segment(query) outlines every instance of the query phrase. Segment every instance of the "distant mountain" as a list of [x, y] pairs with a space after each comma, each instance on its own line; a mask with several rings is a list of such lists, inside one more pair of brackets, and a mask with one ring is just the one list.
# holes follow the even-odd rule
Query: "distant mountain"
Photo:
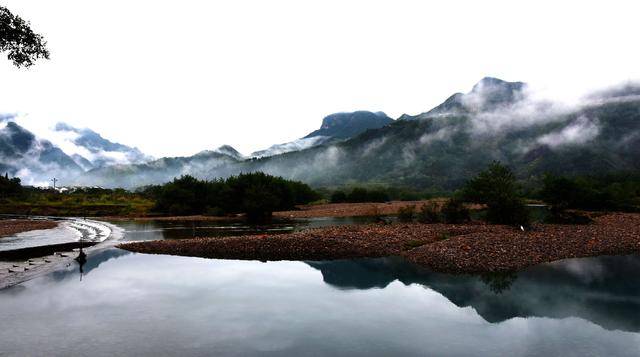
[[[403, 186], [436, 192], [455, 190], [493, 160], [498, 160], [512, 167], [517, 176], [527, 182], [536, 182], [547, 172], [572, 175], [640, 170], [640, 92], [634, 84], [595, 93], [578, 106], [538, 101], [529, 96], [526, 84], [519, 82], [508, 82], [493, 78], [484, 78], [465, 94], [455, 94], [436, 107], [416, 116], [403, 115], [402, 120], [393, 121], [382, 113], [361, 112], [333, 114], [324, 119], [322, 127], [301, 139], [290, 143], [276, 145], [247, 159], [231, 147], [225, 146], [186, 157], [165, 158], [137, 164], [117, 164], [92, 169], [75, 179], [78, 184], [134, 188], [145, 184], [166, 182], [180, 175], [189, 174], [206, 179], [225, 177], [243, 172], [260, 171], [306, 182], [315, 186], [333, 187], [348, 184], [373, 184]], [[78, 157], [69, 157], [49, 146], [51, 153], [58, 153], [58, 161], [73, 161], [69, 166], [81, 171]], [[5, 156], [10, 155], [23, 139], [11, 145], [4, 145], [0, 150]], [[11, 159], [2, 159], [4, 165], [12, 163]]]
[[211, 179], [230, 175], [233, 171], [233, 165], [245, 160], [241, 154], [230, 146], [226, 145], [213, 150], [202, 151], [192, 156], [180, 157], [167, 157], [140, 164], [118, 165], [113, 165], [95, 169], [89, 171], [77, 179], [77, 184], [86, 185], [97, 185], [107, 187], [120, 187], [133, 188], [151, 184], [158, 184], [166, 182], [183, 175], [191, 175], [203, 179]]
[[317, 147], [236, 165], [236, 171], [262, 171], [304, 181], [317, 186], [332, 186], [350, 183], [391, 184], [436, 191], [456, 189], [493, 160], [499, 160], [512, 167], [521, 179], [537, 181], [545, 172], [565, 174], [590, 174], [640, 170], [640, 98], [632, 92], [624, 91], [614, 97], [601, 97], [585, 101], [582, 105], [569, 107], [545, 102], [537, 102], [527, 96], [525, 84], [484, 78], [468, 94], [453, 96], [437, 107], [411, 120], [400, 120], [378, 129], [371, 130], [339, 143]]
[[333, 138], [326, 136], [315, 136], [313, 137], [307, 137], [295, 140], [294, 141], [281, 144], [277, 144], [270, 147], [266, 149], [253, 152], [250, 156], [257, 158], [267, 157], [271, 156], [278, 155], [289, 152], [304, 150], [312, 147], [324, 144], [330, 141]]
[[360, 134], [367, 130], [380, 128], [393, 122], [393, 119], [389, 118], [384, 112], [355, 111], [357, 112], [339, 113], [331, 114], [323, 119], [321, 127], [304, 137], [307, 138], [322, 136], [330, 137], [340, 139], [346, 139], [351, 138]]
[[336, 113], [325, 117], [322, 122], [320, 129], [314, 131], [302, 138], [286, 143], [273, 145], [267, 149], [254, 152], [249, 156], [258, 158], [272, 156], [294, 151], [298, 151], [321, 145], [348, 139], [358, 135], [370, 129], [376, 129], [392, 123], [393, 119], [389, 118], [384, 112], [355, 111], [355, 112]]
[[242, 160], [246, 158], [239, 152], [236, 149], [229, 145], [223, 145], [212, 151], [217, 153], [229, 156], [237, 160]]
[[6, 116], [0, 124], [0, 170], [14, 176], [19, 176], [28, 184], [42, 184], [47, 182], [53, 177], [66, 178], [78, 176], [83, 170], [74, 160], [60, 149], [47, 140], [37, 138], [34, 134], [12, 121]]
[[429, 117], [445, 115], [461, 115], [484, 112], [494, 111], [501, 108], [511, 106], [525, 97], [526, 84], [522, 82], [509, 82], [499, 79], [491, 77], [485, 77], [475, 84], [471, 91], [465, 94], [461, 93], [455, 93], [448, 98], [442, 103], [427, 112], [414, 116], [404, 115], [399, 119], [410, 120], [423, 119]]
[[64, 148], [71, 154], [78, 165], [86, 169], [92, 169], [117, 164], [136, 164], [145, 162], [151, 160], [152, 158], [142, 153], [139, 149], [107, 140], [93, 130], [86, 128], [81, 129], [73, 127], [65, 123], [57, 123], [54, 129], [55, 132], [60, 134], [55, 137], [61, 141], [55, 142], [60, 146]]

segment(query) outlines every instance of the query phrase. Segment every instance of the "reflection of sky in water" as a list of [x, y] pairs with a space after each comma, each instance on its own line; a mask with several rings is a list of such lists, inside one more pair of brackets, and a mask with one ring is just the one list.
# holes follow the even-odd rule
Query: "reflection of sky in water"
[[118, 226], [126, 230], [125, 239], [133, 241], [144, 240], [179, 239], [197, 237], [213, 237], [252, 234], [270, 234], [290, 232], [310, 228], [316, 228], [339, 225], [346, 225], [372, 222], [374, 218], [368, 217], [324, 217], [318, 218], [283, 220], [275, 220], [270, 224], [257, 227], [248, 225], [243, 222], [217, 221], [161, 221], [125, 221], [113, 222]]
[[[583, 316], [593, 303], [606, 306], [613, 301], [633, 307], [639, 296], [637, 288], [618, 283], [611, 286], [583, 282], [584, 275], [557, 265], [520, 274], [508, 291], [496, 295], [478, 277], [455, 277], [423, 271], [396, 259], [377, 259], [330, 262], [254, 262], [133, 254], [111, 248], [88, 258], [82, 283], [74, 266], [0, 292], [0, 354], [65, 355], [254, 355], [472, 355], [636, 355], [640, 347], [640, 334], [605, 328]], [[625, 268], [607, 272], [612, 263], [604, 261], [600, 274], [607, 280], [638, 266], [638, 257], [624, 262]], [[564, 304], [579, 317], [553, 318], [554, 310]], [[491, 323], [482, 315], [491, 310], [504, 310], [505, 318]], [[615, 322], [620, 316], [613, 314], [609, 327], [634, 325], [628, 322]], [[632, 277], [627, 285], [635, 285], [639, 278]], [[521, 311], [530, 317], [517, 317]]]

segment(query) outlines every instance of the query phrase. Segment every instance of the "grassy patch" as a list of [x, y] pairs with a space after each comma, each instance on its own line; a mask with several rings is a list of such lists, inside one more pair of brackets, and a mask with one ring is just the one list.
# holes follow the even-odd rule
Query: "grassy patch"
[[449, 239], [452, 236], [448, 233], [444, 232], [440, 233], [439, 233], [437, 237], [438, 240], [441, 241]]
[[405, 242], [404, 246], [405, 250], [409, 250], [425, 245], [426, 243], [422, 241], [418, 240], [411, 240], [406, 242]]

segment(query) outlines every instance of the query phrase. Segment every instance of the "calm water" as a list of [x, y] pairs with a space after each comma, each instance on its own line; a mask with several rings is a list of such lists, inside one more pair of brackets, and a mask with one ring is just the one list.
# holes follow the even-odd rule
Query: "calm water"
[[496, 355], [522, 356], [551, 355], [582, 356], [638, 356], [640, 350], [640, 256], [631, 256], [568, 260], [536, 267], [517, 274], [474, 276], [456, 276], [433, 273], [396, 258], [309, 262], [266, 262], [221, 260], [137, 254], [112, 248], [93, 254], [84, 266], [82, 280], [76, 264], [6, 290], [0, 290], [0, 355], [70, 356], [75, 355], [105, 356], [122, 355], [235, 355], [240, 356], [263, 355], [425, 356]]

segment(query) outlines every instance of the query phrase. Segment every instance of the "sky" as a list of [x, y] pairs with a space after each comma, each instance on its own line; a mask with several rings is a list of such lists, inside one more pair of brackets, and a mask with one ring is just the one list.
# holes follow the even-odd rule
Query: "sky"
[[395, 119], [404, 113], [417, 114], [428, 110], [456, 92], [466, 92], [485, 75], [527, 83], [549, 96], [570, 100], [589, 90], [640, 79], [640, 48], [638, 44], [640, 1], [374, 1], [306, 1], [296, 0], [172, 1], [0, 0], [0, 4], [31, 23], [33, 30], [45, 36], [52, 57], [28, 69], [15, 69], [2, 53], [0, 60], [0, 113], [19, 113], [24, 126], [47, 127], [61, 120], [77, 127], [88, 127], [115, 141], [134, 146], [155, 157], [187, 155], [229, 143], [244, 154], [298, 138], [318, 128], [324, 116], [336, 112], [360, 110], [383, 111]]

